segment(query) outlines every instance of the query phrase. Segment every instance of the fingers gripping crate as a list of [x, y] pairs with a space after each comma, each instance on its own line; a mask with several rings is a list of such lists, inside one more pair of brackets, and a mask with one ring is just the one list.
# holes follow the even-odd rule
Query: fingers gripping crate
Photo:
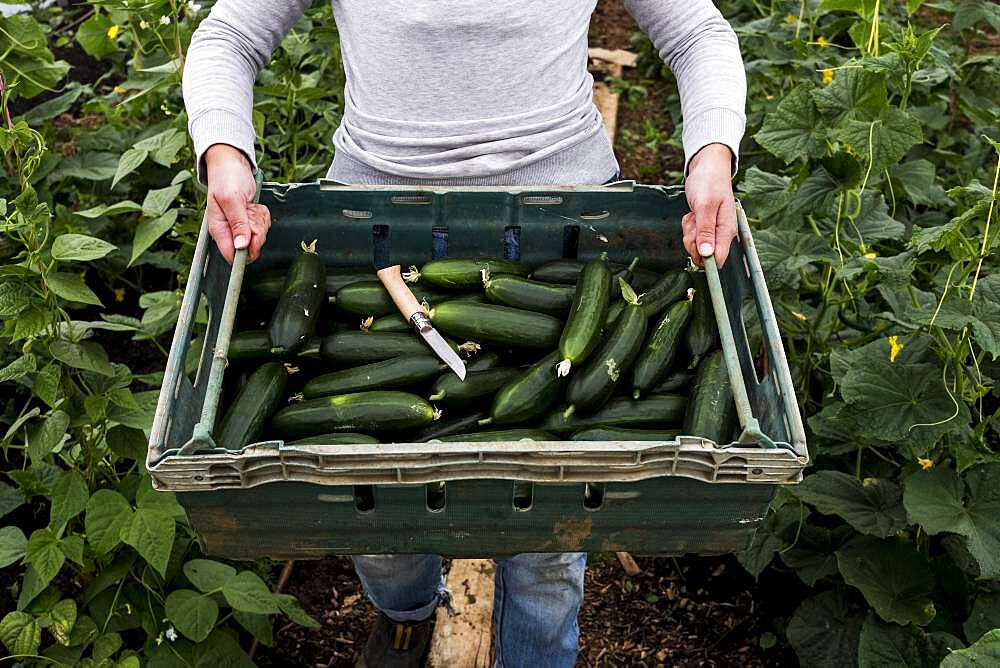
[[[308, 558], [333, 554], [430, 552], [451, 556], [498, 556], [531, 551], [628, 550], [641, 554], [724, 553], [747, 547], [778, 486], [797, 483], [808, 460], [802, 426], [781, 341], [745, 216], [739, 208], [739, 234], [724, 268], [708, 276], [743, 430], [737, 442], [720, 444], [687, 435], [663, 442], [388, 443], [373, 445], [287, 445], [281, 441], [256, 442], [239, 451], [218, 450], [199, 421], [207, 402], [219, 402], [220, 384], [210, 379], [214, 352], [229, 339], [235, 300], [226, 296], [231, 271], [202, 228], [171, 350], [151, 435], [147, 465], [157, 489], [175, 491], [208, 554], [234, 558]], [[560, 257], [592, 258], [606, 251], [610, 260], [626, 262], [639, 255], [643, 268], [661, 270], [685, 265], [679, 220], [688, 211], [682, 189], [621, 183], [610, 186], [543, 189], [349, 187], [323, 182], [306, 184], [264, 184], [259, 200], [270, 208], [274, 222], [262, 259], [246, 268], [246, 282], [268, 268], [290, 262], [304, 240], [318, 239], [317, 247], [329, 266], [371, 267], [375, 258], [407, 266], [443, 256], [501, 256], [535, 265]], [[207, 306], [208, 326], [199, 340], [192, 340], [199, 305]], [[429, 499], [427, 483], [444, 481], [444, 496]], [[184, 371], [189, 354], [198, 356], [197, 370], [190, 378]]]

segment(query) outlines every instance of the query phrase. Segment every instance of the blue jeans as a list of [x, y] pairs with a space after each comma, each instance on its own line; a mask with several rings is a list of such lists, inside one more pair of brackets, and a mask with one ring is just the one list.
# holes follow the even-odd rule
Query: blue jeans
[[[493, 614], [495, 663], [498, 668], [572, 668], [576, 663], [579, 631], [577, 616], [582, 601], [586, 553], [526, 553], [496, 561], [494, 610]], [[444, 587], [441, 557], [436, 555], [369, 555], [353, 557], [355, 568], [366, 592], [377, 608], [395, 622], [414, 622], [428, 618], [439, 604], [448, 604], [451, 596]]]

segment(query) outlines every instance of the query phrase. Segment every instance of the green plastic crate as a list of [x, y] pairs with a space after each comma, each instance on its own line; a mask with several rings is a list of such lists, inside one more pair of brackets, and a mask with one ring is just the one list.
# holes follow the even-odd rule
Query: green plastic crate
[[[309, 558], [334, 554], [431, 552], [455, 557], [500, 556], [523, 552], [582, 550], [628, 550], [638, 554], [725, 553], [747, 547], [778, 486], [797, 483], [808, 460], [804, 432], [777, 326], [745, 216], [739, 207], [739, 237], [723, 270], [707, 273], [744, 431], [738, 442], [721, 444], [686, 435], [669, 442], [430, 443], [339, 446], [287, 446], [281, 441], [261, 441], [236, 452], [217, 449], [200, 420], [212, 421], [222, 384], [210, 378], [214, 357], [222, 369], [242, 273], [222, 260], [203, 226], [176, 329], [150, 439], [147, 465], [157, 489], [175, 491], [208, 554], [233, 558]], [[376, 253], [405, 266], [444, 256], [511, 256], [535, 265], [559, 257], [591, 258], [607, 251], [609, 259], [626, 262], [638, 254], [644, 268], [661, 270], [686, 264], [679, 220], [688, 211], [682, 189], [621, 183], [600, 187], [524, 188], [464, 187], [350, 187], [326, 181], [303, 184], [264, 183], [259, 200], [270, 208], [274, 222], [262, 259], [246, 268], [246, 279], [296, 256], [301, 240], [319, 239], [318, 249], [330, 266], [371, 267]], [[194, 379], [184, 374], [196, 312], [203, 297], [210, 317]], [[443, 498], [428, 498], [427, 482], [445, 481]], [[762, 345], [752, 351], [747, 331], [759, 331]], [[515, 502], [515, 482], [531, 496]]]

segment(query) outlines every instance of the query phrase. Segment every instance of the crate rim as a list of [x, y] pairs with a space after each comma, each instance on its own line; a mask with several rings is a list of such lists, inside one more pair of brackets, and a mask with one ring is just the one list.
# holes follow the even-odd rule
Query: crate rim
[[[489, 457], [506, 452], [550, 451], [606, 456], [594, 465], [567, 462], [563, 467], [583, 468], [594, 482], [625, 482], [657, 477], [687, 477], [708, 482], [790, 484], [798, 483], [809, 460], [804, 429], [783, 347], [774, 365], [788, 423], [789, 442], [777, 442], [778, 448], [742, 447], [737, 444], [716, 444], [701, 438], [681, 435], [672, 441], [656, 442], [628, 441], [588, 442], [586, 447], [566, 447], [578, 442], [571, 441], [500, 443], [395, 443], [336, 447], [338, 451], [321, 454], [275, 440], [253, 443], [238, 451], [209, 451], [191, 455], [179, 453], [183, 448], [161, 449], [174, 398], [168, 387], [183, 371], [183, 360], [178, 360], [175, 351], [183, 349], [197, 303], [211, 242], [203, 221], [195, 252], [150, 435], [146, 464], [156, 489], [171, 491], [213, 491], [224, 488], [192, 474], [192, 466], [209, 464], [239, 470], [243, 460], [255, 459], [258, 466], [276, 465], [285, 475], [238, 486], [242, 488], [286, 480], [305, 481], [303, 477], [287, 477], [289, 457], [317, 456], [334, 460], [375, 454], [386, 457], [384, 468], [395, 468], [400, 485], [400, 458], [421, 454], [429, 457], [454, 452], [473, 456], [479, 464], [464, 462], [453, 465], [461, 471], [454, 475], [445, 464], [434, 467], [432, 480], [479, 479], [499, 478], [540, 482], [566, 482], [541, 473], [519, 477], [489, 462]], [[427, 192], [436, 196], [472, 192], [489, 192], [513, 195], [561, 192], [656, 192], [671, 200], [683, 195], [683, 186], [649, 185], [626, 180], [599, 186], [438, 186], [348, 185], [326, 179], [296, 183], [263, 182], [262, 188], [279, 200], [298, 188], [317, 188], [321, 191], [390, 193]], [[759, 462], [759, 475], [746, 464], [744, 474], [722, 477], [701, 475], [675, 463], [668, 473], [661, 467], [639, 462], [629, 468], [608, 469], [607, 454], [654, 452], [671, 456], [676, 463], [686, 456], [702, 457], [723, 453], [724, 459], [740, 458]], [[780, 342], [776, 320], [745, 212], [737, 199], [738, 238], [742, 246], [750, 280], [764, 316], [761, 323], [767, 335]], [[372, 484], [375, 476], [330, 480], [310, 480], [324, 484]], [[277, 454], [278, 464], [265, 462]], [[605, 444], [614, 446], [608, 453]]]

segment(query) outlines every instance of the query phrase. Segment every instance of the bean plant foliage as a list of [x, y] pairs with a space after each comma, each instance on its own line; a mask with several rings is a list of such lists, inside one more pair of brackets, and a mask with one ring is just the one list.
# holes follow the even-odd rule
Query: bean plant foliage
[[[749, 78], [748, 129], [737, 179], [772, 294], [807, 427], [813, 464], [801, 485], [781, 489], [750, 549], [738, 557], [750, 574], [806, 593], [772, 629], [793, 648], [803, 666], [984, 666], [1000, 657], [1000, 411], [995, 383], [1000, 373], [1000, 275], [996, 271], [1000, 161], [1000, 14], [992, 3], [969, 0], [803, 0], [799, 3], [723, 0], [719, 5], [739, 33]], [[275, 592], [266, 566], [205, 559], [173, 495], [153, 491], [143, 463], [151, 416], [206, 196], [195, 178], [180, 89], [185, 49], [207, 6], [170, 0], [101, 0], [0, 17], [0, 131], [4, 176], [0, 184], [0, 569], [0, 639], [8, 658], [25, 665], [139, 666], [250, 665], [249, 641], [271, 644], [275, 617], [315, 626], [292, 597]], [[274, 180], [299, 181], [320, 177], [331, 159], [328, 142], [341, 112], [343, 74], [328, 2], [318, 2], [281, 45], [257, 83], [253, 115], [263, 171]], [[648, 77], [667, 76], [647, 40], [636, 39]]]
[[[205, 200], [205, 191], [192, 177], [192, 156], [180, 91], [184, 54], [194, 28], [208, 10], [190, 1], [54, 3], [0, 19], [0, 148], [3, 154], [0, 205], [0, 565], [0, 656], [19, 665], [114, 666], [251, 666], [250, 641], [272, 645], [274, 622], [318, 626], [292, 596], [277, 593], [267, 564], [226, 563], [204, 557], [174, 495], [154, 491], [144, 467], [148, 432]], [[339, 119], [342, 73], [328, 4], [312, 9], [283, 44], [259, 82], [253, 118], [263, 148], [262, 167], [275, 178], [292, 181], [318, 178], [327, 166], [329, 138]]]

